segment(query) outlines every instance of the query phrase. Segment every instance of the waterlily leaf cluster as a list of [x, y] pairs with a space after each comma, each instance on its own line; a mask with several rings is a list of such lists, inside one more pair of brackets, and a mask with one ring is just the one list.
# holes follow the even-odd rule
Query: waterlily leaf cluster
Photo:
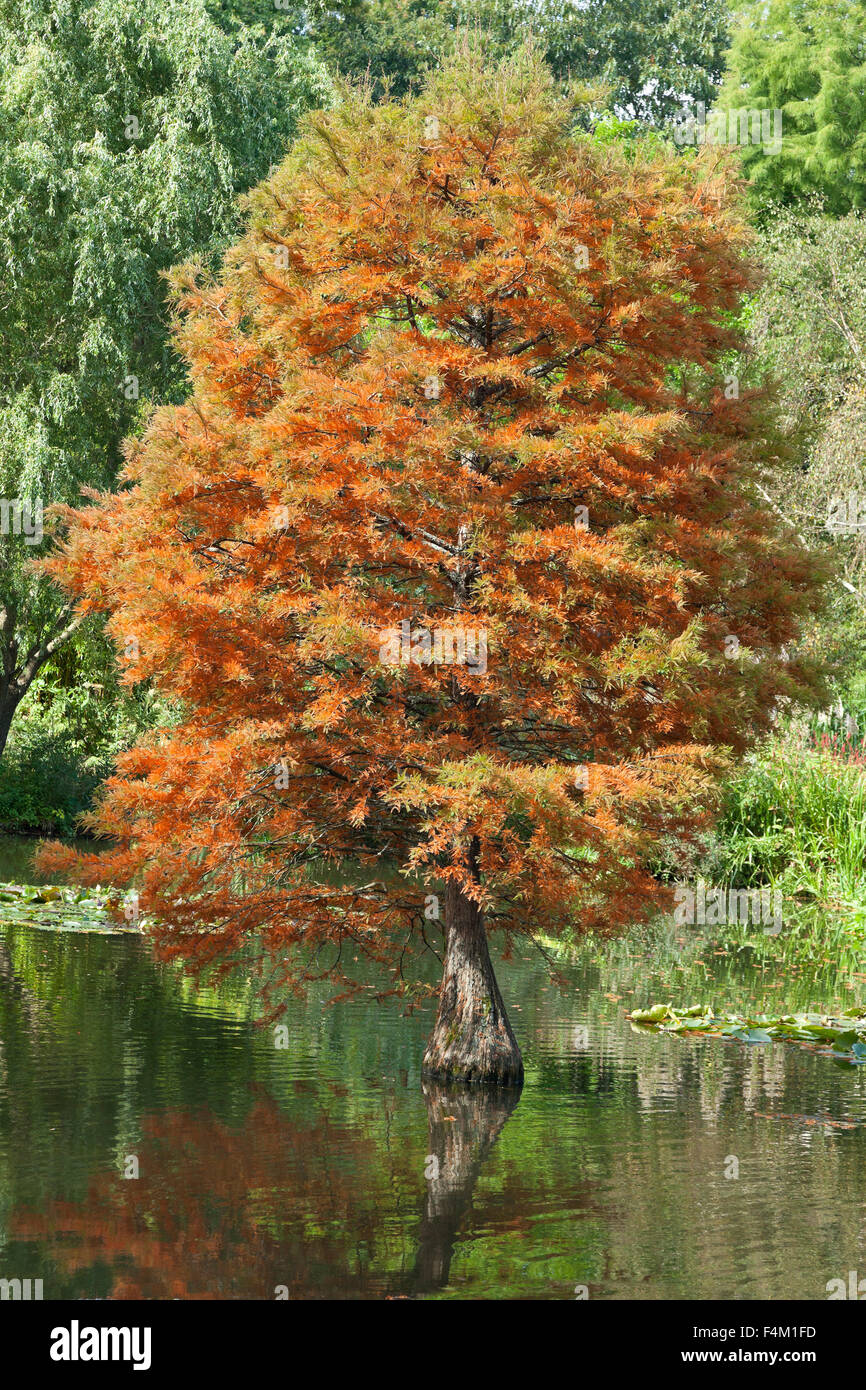
[[650, 1008], [634, 1010], [627, 1015], [632, 1024], [645, 1028], [656, 1028], [666, 1033], [683, 1034], [702, 1033], [715, 1036], [735, 1038], [750, 1044], [783, 1041], [815, 1044], [827, 1049], [836, 1057], [858, 1064], [866, 1061], [866, 1017], [860, 1008], [854, 1008], [834, 1017], [813, 1013], [787, 1014], [775, 1017], [768, 1015], [750, 1017], [737, 1014], [715, 1014], [712, 1008], [700, 1004], [678, 1009], [671, 1004], [654, 1004]]

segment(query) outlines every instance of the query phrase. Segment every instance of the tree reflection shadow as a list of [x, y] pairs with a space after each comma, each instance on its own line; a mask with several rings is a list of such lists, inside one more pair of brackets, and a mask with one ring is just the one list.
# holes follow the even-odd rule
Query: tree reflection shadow
[[348, 1297], [363, 1291], [365, 1271], [349, 1269], [348, 1241], [374, 1242], [381, 1225], [382, 1193], [375, 1192], [375, 1175], [380, 1166], [376, 1149], [354, 1130], [321, 1116], [297, 1122], [283, 1115], [269, 1097], [259, 1097], [241, 1127], [225, 1123], [210, 1112], [167, 1111], [143, 1117], [140, 1141], [134, 1146], [141, 1176], [126, 1180], [116, 1168], [94, 1174], [84, 1202], [50, 1201], [41, 1212], [18, 1210], [9, 1221], [12, 1239], [40, 1242], [72, 1286], [71, 1297], [92, 1295], [96, 1289], [111, 1299], [267, 1299], [308, 1296], [311, 1283], [319, 1296]]
[[520, 1088], [488, 1090], [480, 1087], [455, 1087], [424, 1080], [423, 1089], [428, 1115], [427, 1193], [419, 1232], [417, 1255], [411, 1289], [416, 1295], [447, 1287], [456, 1238], [471, 1203], [478, 1177], [494, 1145], [520, 1098]]
[[166, 1110], [143, 1117], [138, 1141], [130, 1146], [139, 1161], [139, 1177], [124, 1178], [121, 1165], [94, 1173], [83, 1201], [49, 1200], [41, 1210], [19, 1208], [9, 1215], [10, 1239], [41, 1245], [59, 1276], [45, 1285], [49, 1297], [104, 1297], [115, 1299], [345, 1298], [419, 1295], [447, 1286], [454, 1245], [482, 1166], [519, 1097], [519, 1092], [460, 1091], [429, 1082], [423, 1085], [428, 1114], [429, 1154], [436, 1157], [435, 1174], [426, 1184], [414, 1263], [394, 1229], [389, 1200], [394, 1174], [383, 1164], [380, 1146], [356, 1126], [336, 1123], [320, 1111], [297, 1119], [285, 1115], [267, 1094], [258, 1094], [243, 1123], [227, 1123], [209, 1111]]

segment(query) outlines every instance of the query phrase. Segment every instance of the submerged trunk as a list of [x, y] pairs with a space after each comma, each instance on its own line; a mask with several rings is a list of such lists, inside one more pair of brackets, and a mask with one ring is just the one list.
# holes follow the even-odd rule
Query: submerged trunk
[[446, 957], [436, 1022], [424, 1056], [422, 1075], [440, 1080], [498, 1086], [520, 1086], [523, 1082], [523, 1064], [521, 1054], [507, 1017], [490, 958], [483, 915], [478, 907], [457, 884], [449, 881], [445, 892]]

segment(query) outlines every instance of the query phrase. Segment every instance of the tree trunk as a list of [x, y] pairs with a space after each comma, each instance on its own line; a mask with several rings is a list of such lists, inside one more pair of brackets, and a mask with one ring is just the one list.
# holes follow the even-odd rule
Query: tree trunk
[[15, 713], [21, 698], [13, 698], [10, 694], [4, 699], [0, 696], [0, 758], [5, 750]]
[[422, 1075], [441, 1081], [471, 1083], [492, 1086], [522, 1086], [524, 1073], [521, 1054], [507, 1017], [490, 958], [483, 916], [479, 908], [456, 883], [448, 881], [445, 895], [446, 957], [436, 1022], [424, 1056]]
[[85, 613], [75, 614], [72, 602], [68, 604], [54, 617], [50, 627], [54, 634], [47, 640], [45, 633], [24, 652], [21, 646], [21, 635], [18, 630], [19, 608], [17, 601], [7, 593], [0, 600], [0, 758], [4, 753], [15, 714], [37, 674], [64, 643], [68, 641], [85, 619]]

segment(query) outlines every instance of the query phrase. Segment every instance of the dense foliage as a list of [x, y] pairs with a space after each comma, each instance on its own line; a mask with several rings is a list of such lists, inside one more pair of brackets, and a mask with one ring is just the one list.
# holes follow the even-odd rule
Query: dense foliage
[[[479, 28], [490, 56], [507, 53], [532, 31], [558, 81], [606, 82], [608, 94], [574, 114], [607, 145], [669, 119], [684, 101], [712, 102], [727, 61], [720, 105], [781, 108], [785, 123], [781, 154], [750, 145], [739, 152], [760, 212], [764, 285], [748, 299], [742, 318], [748, 345], [735, 364], [741, 382], [775, 379], [783, 431], [767, 440], [759, 493], [803, 539], [839, 564], [829, 611], [811, 623], [806, 648], [829, 660], [835, 704], [831, 727], [866, 729], [866, 626], [864, 612], [862, 494], [864, 246], [859, 207], [864, 4], [785, 0], [725, 7], [600, 0], [585, 6], [500, 0], [432, 5], [413, 0], [352, 0], [340, 5], [264, 0], [191, 0], [107, 6], [100, 0], [31, 0], [0, 6], [2, 137], [0, 141], [0, 321], [5, 351], [0, 370], [0, 458], [4, 496], [76, 502], [83, 484], [112, 485], [123, 437], [141, 432], [154, 404], [183, 398], [187, 365], [168, 343], [161, 271], [193, 254], [212, 266], [239, 224], [235, 197], [279, 159], [303, 106], [329, 101], [323, 65], [372, 78], [373, 94], [406, 92], [459, 41], [461, 22]], [[40, 547], [18, 535], [3, 534], [0, 742], [12, 731], [0, 769], [0, 823], [23, 828], [71, 827], [115, 760], [160, 707], [148, 693], [124, 693], [97, 616], [80, 625], [54, 584], [29, 564], [51, 544], [51, 523]], [[827, 527], [840, 506], [849, 525]]]
[[816, 194], [824, 200], [829, 211], [837, 215], [866, 205], [866, 145], [862, 134], [866, 125], [866, 4], [861, 0], [749, 0], [737, 13], [726, 78], [719, 100], [720, 106], [782, 112], [783, 142], [779, 153], [754, 143], [743, 148], [743, 160], [756, 200], [763, 205], [781, 202], [797, 206]]
[[[708, 0], [587, 0], [578, 6], [569, 0], [403, 0], [354, 0], [344, 5], [313, 2], [298, 9], [302, 24], [329, 65], [356, 77], [368, 72], [378, 85], [386, 84], [394, 96], [402, 95], [419, 82], [425, 68], [447, 57], [461, 28], [468, 26], [481, 33], [490, 60], [513, 51], [531, 34], [556, 78], [606, 82], [610, 106], [620, 114], [651, 122], [666, 122], [685, 100], [711, 102], [720, 81], [727, 42], [728, 6]], [[258, 11], [256, 0], [225, 0], [227, 8], [243, 2], [245, 12]]]
[[[149, 737], [122, 758], [95, 823], [122, 847], [89, 871], [133, 876], [169, 947], [195, 960], [237, 953], [253, 926], [273, 956], [273, 980], [300, 969], [291, 950], [325, 945], [403, 960], [429, 895], [445, 880], [512, 932], [614, 925], [643, 915], [665, 895], [644, 862], [657, 836], [677, 825], [687, 834], [718, 746], [741, 748], [770, 723], [776, 699], [809, 699], [812, 673], [790, 647], [820, 592], [806, 552], [780, 535], [751, 485], [765, 436], [757, 402], [724, 389], [724, 363], [738, 341], [732, 313], [750, 281], [745, 231], [711, 155], [690, 161], [574, 136], [572, 108], [531, 53], [490, 69], [469, 49], [411, 101], [375, 106], [366, 91], [348, 90], [338, 108], [306, 119], [290, 157], [251, 197], [252, 224], [215, 283], [189, 269], [176, 274], [183, 317], [177, 333], [194, 388], [187, 404], [158, 411], [127, 459], [128, 490], [80, 513], [55, 571], [90, 607], [107, 608], [119, 648], [136, 639], [129, 679], [149, 678], [186, 713], [175, 729]], [[361, 867], [356, 882], [315, 874], [322, 861]], [[445, 648], [466, 638], [464, 658], [431, 649], [431, 633]]]
[[35, 574], [30, 561], [51, 543], [47, 516], [40, 542], [33, 515], [40, 505], [79, 500], [84, 486], [110, 486], [119, 468], [122, 440], [144, 418], [153, 402], [182, 396], [185, 370], [167, 341], [163, 272], [184, 255], [215, 256], [238, 226], [235, 198], [282, 156], [300, 109], [326, 95], [324, 74], [290, 37], [222, 33], [199, 0], [2, 0], [0, 10], [0, 495], [27, 503], [22, 522], [9, 510], [0, 539], [0, 754], [15, 712], [36, 677], [78, 628], [57, 588]]

